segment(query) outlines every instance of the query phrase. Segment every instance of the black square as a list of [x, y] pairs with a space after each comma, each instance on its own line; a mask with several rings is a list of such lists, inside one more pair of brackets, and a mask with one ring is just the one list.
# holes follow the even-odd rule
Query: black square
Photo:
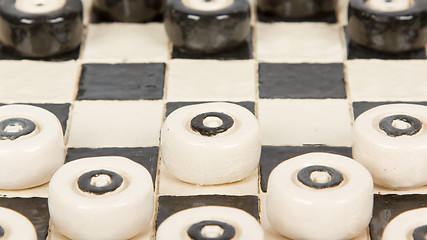
[[258, 21], [267, 23], [278, 22], [318, 22], [333, 23], [337, 23], [337, 17], [335, 13], [320, 14], [320, 15], [312, 17], [307, 18], [293, 19], [283, 19], [279, 17], [274, 16], [260, 12], [258, 8], [257, 10], [257, 17]]
[[344, 31], [346, 43], [347, 51], [347, 59], [375, 59], [394, 60], [398, 60], [421, 59], [425, 59], [427, 58], [425, 49], [416, 50], [399, 54], [393, 54], [385, 53], [366, 48], [355, 43], [351, 41], [346, 27], [344, 27]]
[[38, 240], [45, 240], [48, 234], [49, 223], [49, 219], [48, 204], [47, 198], [6, 198], [0, 197], [0, 206], [11, 209], [20, 213], [29, 219], [32, 223], [36, 229], [37, 235]]
[[69, 148], [67, 152], [65, 163], [78, 159], [82, 158], [102, 156], [120, 156], [128, 158], [140, 164], [146, 168], [150, 172], [153, 181], [153, 185], [155, 185], [157, 170], [157, 164], [158, 160], [159, 148], [157, 147], [148, 147], [144, 148]]
[[395, 217], [401, 213], [406, 211], [423, 207], [427, 207], [427, 195], [416, 194], [412, 195], [397, 195], [393, 194], [389, 195], [380, 195], [374, 194], [374, 203], [373, 216], [371, 222], [369, 226], [371, 240], [381, 240], [383, 232], [387, 224]]
[[252, 31], [252, 27], [248, 36], [244, 42], [237, 46], [233, 48], [223, 52], [212, 54], [198, 54], [189, 52], [184, 49], [173, 46], [172, 58], [193, 59], [211, 59], [228, 60], [232, 60], [253, 59], [253, 48], [252, 35], [253, 37]]
[[352, 157], [351, 147], [341, 147], [319, 146], [262, 146], [260, 162], [261, 184], [261, 188], [263, 192], [267, 192], [267, 185], [269, 176], [272, 170], [278, 165], [284, 161], [297, 156], [308, 153], [313, 152], [323, 152], [337, 154], [349, 157]]
[[[121, 22], [112, 20], [109, 16], [107, 16], [100, 11], [94, 7], [93, 6], [90, 16], [90, 22], [94, 24], [99, 23], [106, 23]], [[154, 18], [149, 21], [145, 21], [148, 22], [161, 22], [163, 21], [163, 17], [162, 14], [158, 14], [157, 16], [153, 17]]]
[[76, 49], [69, 52], [68, 52], [54, 56], [45, 58], [39, 58], [41, 59], [35, 58], [27, 58], [20, 56], [17, 52], [10, 48], [2, 46], [0, 42], [0, 60], [18, 60], [29, 59], [33, 60], [50, 61], [56, 62], [63, 61], [75, 60], [79, 58], [80, 50], [80, 46]]
[[[209, 103], [207, 102], [168, 102], [166, 105], [166, 117], [172, 112], [182, 107], [191, 105], [205, 103]], [[249, 102], [228, 102], [231, 103], [236, 104], [246, 108], [254, 114], [255, 114], [255, 103], [253, 102]]]
[[77, 96], [77, 100], [157, 100], [163, 98], [165, 67], [165, 63], [148, 63], [144, 64], [86, 64], [82, 66], [82, 71], [80, 79], [78, 95]]
[[270, 63], [259, 63], [259, 92], [260, 98], [281, 98], [304, 99], [317, 99], [332, 98], [339, 99], [346, 98], [345, 86], [343, 68], [343, 64], [339, 63], [323, 64], [292, 64]]
[[353, 107], [354, 119], [355, 119], [361, 114], [366, 111], [370, 109], [381, 105], [390, 104], [404, 103], [409, 104], [416, 104], [423, 105], [427, 106], [427, 102], [353, 102]]
[[213, 195], [212, 195], [199, 195], [195, 196], [159, 196], [158, 203], [158, 211], [156, 223], [156, 230], [162, 222], [167, 218], [177, 212], [190, 208], [204, 206], [222, 206], [238, 208], [247, 212], [253, 216], [258, 220], [259, 218], [259, 214], [258, 197], [250, 195], [242, 196]]
[[[29, 103], [25, 105], [31, 105], [46, 109], [52, 113], [57, 117], [61, 124], [64, 136], [66, 131], [68, 118], [69, 116], [69, 112], [71, 104], [67, 103], [61, 104], [51, 104], [45, 103], [47, 104], [41, 104]], [[0, 103], [0, 106], [5, 105], [7, 104], [4, 104]]]

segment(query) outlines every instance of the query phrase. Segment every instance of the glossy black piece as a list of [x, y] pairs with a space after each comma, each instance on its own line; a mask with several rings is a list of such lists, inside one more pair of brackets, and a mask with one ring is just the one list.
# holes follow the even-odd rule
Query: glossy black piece
[[316, 16], [326, 15], [334, 12], [337, 4], [337, 0], [258, 0], [257, 3], [258, 11], [266, 15], [273, 16], [281, 19], [292, 20], [300, 20], [306, 18], [312, 18]]
[[211, 11], [202, 11], [190, 8], [184, 5], [182, 0], [167, 0], [164, 15], [164, 24], [169, 38], [175, 46], [182, 51], [186, 51], [203, 54], [211, 54], [221, 52], [234, 47], [244, 42], [250, 31], [250, 18], [251, 12], [248, 0], [234, 0], [230, 6], [219, 10]]
[[27, 217], [34, 226], [36, 230], [38, 240], [44, 240], [47, 238], [49, 225], [49, 221], [48, 202], [47, 198], [36, 198], [38, 197], [30, 198], [12, 198], [6, 197], [3, 195], [4, 197], [0, 197], [0, 206], [2, 207], [11, 209]]
[[[306, 167], [300, 170], [297, 174], [297, 178], [300, 182], [309, 187], [316, 189], [320, 189], [331, 188], [337, 186], [343, 181], [343, 177], [342, 173], [335, 169], [327, 166], [317, 165], [312, 166]], [[314, 172], [326, 172], [330, 175], [331, 179], [327, 182], [323, 183], [319, 183], [314, 181], [311, 179], [311, 174]]]
[[427, 238], [425, 237], [427, 233], [427, 225], [423, 225], [423, 226], [418, 227], [413, 231], [412, 236], [414, 240], [424, 240]]
[[232, 207], [240, 209], [245, 211], [250, 214], [259, 221], [259, 200], [257, 196], [247, 195], [243, 196], [223, 195], [197, 195], [193, 196], [159, 196], [158, 201], [158, 212], [156, 222], [156, 230], [162, 222], [167, 218], [175, 213], [189, 208], [205, 206], [221, 206]]
[[341, 99], [345, 99], [346, 95], [344, 77], [343, 64], [339, 63], [321, 64], [295, 64], [273, 63], [260, 63], [258, 68], [259, 78], [259, 94], [260, 98], [271, 99], [279, 98], [282, 99], [323, 99], [328, 98]]
[[65, 163], [79, 159], [84, 158], [102, 156], [120, 156], [128, 158], [137, 163], [143, 166], [150, 172], [153, 182], [153, 186], [155, 186], [156, 177], [157, 171], [159, 147], [146, 147], [144, 148], [68, 148]]
[[[404, 135], [412, 136], [420, 131], [422, 127], [422, 122], [418, 119], [414, 117], [406, 115], [391, 115], [393, 116], [388, 116], [381, 119], [379, 123], [379, 128], [384, 131], [387, 135], [392, 137], [396, 137]], [[392, 124], [394, 120], [399, 120], [409, 124], [410, 125], [408, 128], [402, 129], [394, 127]]]
[[[8, 139], [10, 140], [14, 140], [22, 136], [28, 135], [29, 134], [33, 132], [36, 128], [36, 126], [34, 122], [28, 119], [22, 118], [11, 118], [0, 121], [0, 140], [4, 140]], [[21, 128], [20, 130], [15, 132], [11, 132], [5, 131], [6, 128], [11, 126], [18, 126]]]
[[[78, 179], [78, 188], [84, 192], [91, 193], [98, 195], [101, 195], [106, 193], [115, 191], [116, 189], [120, 187], [123, 182], [123, 177], [122, 177], [118, 174], [112, 171], [101, 169], [99, 170], [93, 170], [85, 173], [81, 175]], [[91, 184], [91, 179], [100, 175], [107, 175], [111, 178], [111, 182], [107, 185], [103, 186], [95, 186]]]
[[427, 9], [427, 1], [423, 0], [413, 0], [413, 6], [406, 10], [391, 12], [385, 12], [372, 9], [365, 4], [365, 0], [351, 0], [348, 12], [348, 31], [351, 41], [364, 47], [378, 51], [392, 54], [406, 52], [424, 48], [427, 41]]
[[164, 6], [164, 0], [95, 0], [93, 3], [93, 7], [96, 14], [99, 18], [113, 21], [128, 22], [144, 22], [151, 21], [158, 18], [162, 13]]
[[276, 166], [285, 161], [293, 157], [312, 152], [323, 152], [337, 154], [352, 158], [352, 151], [350, 147], [335, 147], [325, 146], [319, 145], [321, 146], [262, 146], [260, 161], [260, 175], [261, 177], [260, 182], [261, 190], [266, 193], [269, 176], [271, 172]]
[[77, 100], [155, 100], [159, 100], [163, 98], [163, 94], [165, 74], [165, 63], [151, 63], [141, 64], [83, 64], [79, 85]]
[[46, 58], [72, 51], [79, 47], [82, 39], [83, 24], [82, 21], [82, 4], [80, 0], [66, 0], [65, 6], [58, 10], [46, 13], [40, 14], [27, 13], [19, 11], [15, 6], [15, 0], [2, 0], [0, 3], [0, 41], [5, 48], [26, 58]]
[[[190, 123], [191, 125], [192, 130], [199, 132], [201, 135], [206, 136], [214, 136], [218, 134], [226, 131], [231, 128], [234, 124], [234, 120], [228, 115], [223, 113], [217, 112], [206, 112], [208, 113], [203, 113], [198, 115], [192, 119]], [[214, 117], [219, 118], [222, 122], [221, 126], [213, 127], [205, 126], [204, 121], [207, 117]]]
[[[187, 231], [188, 236], [192, 239], [195, 240], [230, 240], [235, 236], [236, 232], [233, 226], [230, 225], [224, 222], [220, 221], [206, 220], [208, 221], [201, 221], [192, 225]], [[219, 226], [223, 231], [222, 235], [218, 237], [204, 237], [202, 234], [202, 229], [206, 226]]]

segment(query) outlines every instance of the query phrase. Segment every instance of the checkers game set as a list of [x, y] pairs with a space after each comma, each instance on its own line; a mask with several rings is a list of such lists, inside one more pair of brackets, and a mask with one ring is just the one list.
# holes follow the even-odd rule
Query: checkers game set
[[0, 0], [0, 239], [11, 240], [125, 240], [282, 240], [293, 239], [326, 240], [352, 239], [357, 240], [425, 240], [427, 235], [427, 121], [427, 0], [82, 0]]

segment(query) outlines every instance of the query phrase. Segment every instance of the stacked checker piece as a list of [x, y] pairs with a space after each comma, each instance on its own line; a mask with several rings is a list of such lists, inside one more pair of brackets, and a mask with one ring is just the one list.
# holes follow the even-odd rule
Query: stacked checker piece
[[[271, 234], [280, 238], [276, 233], [293, 238], [323, 239], [338, 238], [353, 238], [360, 234], [368, 226], [372, 205], [372, 183], [366, 169], [350, 159], [333, 155], [313, 153], [288, 160], [281, 164], [271, 173], [269, 186], [266, 194], [257, 192], [254, 197], [267, 197], [265, 201], [261, 200], [261, 205], [266, 204], [267, 209], [264, 213], [261, 209], [261, 224], [267, 232], [265, 238], [270, 239]], [[73, 239], [127, 239], [139, 234], [135, 239], [143, 239], [153, 237], [153, 229], [150, 225], [150, 219], [153, 215], [153, 190], [147, 170], [126, 159], [114, 157], [101, 158], [84, 158], [67, 164], [59, 170], [52, 179], [50, 186], [49, 199], [50, 212], [52, 221], [50, 239], [61, 239], [61, 233]], [[259, 158], [262, 143], [268, 142], [259, 138], [255, 121], [249, 110], [237, 110], [243, 108], [232, 104], [218, 103], [210, 103], [181, 108], [170, 114], [162, 127], [160, 145], [162, 170], [168, 171], [175, 177], [191, 184], [214, 185], [220, 184], [231, 185], [239, 183], [241, 179], [250, 178], [251, 173], [258, 167], [257, 162]], [[238, 16], [239, 22], [246, 22], [245, 27], [237, 29], [250, 29], [249, 12], [249, 5], [242, 1], [217, 1], [212, 4], [194, 1], [183, 2], [181, 6], [194, 8], [191, 16], [200, 11], [204, 13], [198, 18], [204, 20], [199, 27], [195, 26], [188, 28], [189, 23], [182, 23], [178, 26], [172, 26], [175, 21], [169, 21], [168, 11], [173, 12], [170, 8], [175, 2], [169, 0], [166, 4], [165, 24], [166, 30], [174, 44], [175, 54], [185, 58], [186, 54], [193, 54], [198, 57], [205, 56], [221, 58], [221, 50], [232, 52], [232, 49], [244, 44], [249, 34], [249, 30], [244, 30], [237, 42], [232, 39], [211, 42], [206, 40], [206, 23], [210, 17], [205, 18], [207, 8], [216, 14], [222, 9], [215, 5], [219, 3], [228, 7], [243, 6]], [[245, 228], [254, 233], [251, 237], [255, 239], [262, 239], [262, 232], [258, 223], [253, 221], [253, 217], [257, 218], [259, 213], [258, 211], [252, 216], [242, 212], [234, 213], [235, 209], [227, 208], [220, 208], [212, 210], [208, 208], [192, 209], [180, 212], [164, 221], [165, 224], [176, 218], [178, 222], [189, 222], [189, 224], [184, 224], [177, 234], [184, 232], [184, 236], [194, 239], [201, 239], [205, 238], [212, 239], [219, 238], [230, 239], [244, 237]], [[423, 133], [423, 125], [425, 121], [422, 112], [426, 112], [423, 107], [408, 105], [392, 105], [371, 111], [380, 111], [380, 116], [385, 118], [378, 120], [379, 117], [370, 120], [368, 112], [361, 116], [361, 123], [365, 117], [368, 121], [374, 121], [375, 134], [380, 133], [383, 138], [390, 137], [398, 146], [405, 145], [406, 136], [402, 139], [402, 135], [415, 136]], [[351, 1], [350, 6], [349, 24], [347, 29], [352, 41], [353, 47], [360, 48], [373, 47], [374, 49], [364, 49], [368, 52], [373, 50], [373, 56], [379, 53], [398, 58], [404, 57], [419, 56], [419, 48], [424, 46], [421, 32], [425, 26], [422, 21], [416, 23], [417, 27], [401, 30], [405, 32], [410, 32], [414, 37], [398, 42], [403, 44], [397, 53], [383, 46], [393, 45], [393, 43], [387, 43], [387, 38], [378, 41], [378, 36], [373, 36], [368, 31], [366, 39], [371, 39], [368, 43], [362, 41], [360, 42], [353, 37], [357, 31], [361, 30], [354, 27], [352, 21], [359, 16], [351, 11], [361, 5], [358, 1]], [[371, 160], [378, 157], [386, 150], [378, 149], [367, 157], [363, 154], [372, 147], [360, 147], [361, 143], [366, 145], [373, 133], [366, 133], [362, 141], [358, 138], [360, 132], [367, 131], [371, 129], [362, 126], [360, 131], [356, 120], [355, 127], [353, 155], [356, 160], [364, 164], [372, 172], [376, 185], [394, 189], [423, 186], [425, 182], [420, 175], [414, 178], [415, 183], [405, 181], [409, 174], [402, 173], [403, 177], [395, 179], [389, 176], [385, 176], [386, 182], [379, 181], [383, 176], [374, 172], [376, 166], [370, 167], [369, 164], [376, 164]], [[14, 108], [18, 109], [22, 107], [12, 105], [4, 108], [7, 113], [2, 119], [2, 141], [7, 144], [14, 143], [35, 137], [46, 129], [43, 125], [44, 121], [30, 115], [26, 111], [15, 116], [7, 116], [12, 112], [6, 108]], [[64, 54], [63, 48], [71, 51], [78, 46], [74, 45], [70, 48], [65, 48], [69, 45], [69, 41], [63, 41], [59, 48], [52, 48], [41, 53], [36, 47], [46, 45], [37, 43], [37, 37], [24, 39], [16, 37], [12, 40], [23, 40], [19, 42], [9, 42], [2, 40], [4, 47], [2, 51], [13, 56], [22, 56], [28, 58], [41, 58], [47, 61], [51, 57]], [[128, 210], [118, 210], [125, 215], [120, 218], [110, 207], [98, 209], [92, 206], [83, 208], [94, 209], [93, 215], [88, 211], [79, 214], [76, 209], [67, 210], [67, 208], [79, 206], [79, 200], [69, 202], [75, 192], [82, 202], [95, 202], [105, 200], [108, 206], [114, 206], [114, 203], [107, 203], [111, 199], [119, 202], [120, 196], [124, 199], [136, 198], [136, 201], [124, 207]], [[325, 230], [331, 225], [344, 224], [342, 219], [336, 219], [337, 216], [348, 215], [356, 215], [349, 212], [341, 212], [337, 210], [337, 205], [331, 204], [330, 198], [339, 199], [340, 195], [356, 207], [365, 206], [359, 209], [360, 218], [355, 217], [350, 219], [353, 223], [353, 227], [340, 229], [331, 233]], [[385, 12], [389, 15], [398, 14], [396, 9], [421, 9], [421, 15], [425, 13], [425, 8], [416, 1], [407, 1], [407, 5], [402, 1], [397, 1], [398, 3], [390, 8], [384, 8], [389, 4], [388, 1], [371, 1], [365, 5], [375, 10], [374, 15]], [[317, 205], [322, 203], [322, 197], [327, 200], [328, 204], [309, 210], [310, 214], [301, 214], [303, 207], [298, 207], [292, 198], [299, 198], [297, 194], [308, 195]], [[332, 9], [324, 6], [318, 8], [317, 12], [304, 13], [304, 7], [289, 0], [288, 4], [294, 7], [296, 12], [306, 17], [330, 17]], [[57, 11], [60, 4], [55, 2], [46, 10], [32, 12], [31, 2], [18, 4], [19, 0], [15, 5], [19, 11], [28, 12], [34, 15]], [[158, 199], [157, 210], [158, 239], [162, 236], [162, 232], [169, 232], [168, 228], [163, 227], [159, 220], [161, 207], [167, 206], [168, 197], [173, 201], [171, 196], [160, 196]], [[296, 210], [293, 217], [302, 219], [297, 222], [299, 226], [292, 226], [287, 230], [278, 230], [287, 228], [285, 214], [292, 214], [291, 211], [280, 214], [279, 211], [286, 209], [288, 202], [284, 199], [289, 199], [290, 209]], [[62, 153], [64, 148], [62, 141], [57, 134], [62, 132], [58, 122], [48, 126], [55, 126], [56, 139], [55, 144], [46, 144], [45, 146], [56, 148], [52, 151]], [[180, 165], [178, 161], [187, 156], [173, 158], [173, 154], [177, 154], [181, 151], [188, 152], [195, 152], [189, 158], [195, 157], [190, 166], [184, 166], [186, 162], [184, 158]], [[282, 191], [285, 183], [279, 179], [286, 178], [287, 174], [296, 178], [288, 184], [296, 188], [295, 192], [288, 193]], [[70, 35], [53, 34], [55, 41], [78, 38], [81, 33], [66, 32]], [[3, 189], [11, 188], [18, 189], [32, 187], [43, 183], [47, 180], [33, 180], [35, 184], [15, 187], [10, 184]], [[419, 157], [424, 155], [421, 150], [414, 153], [414, 148], [407, 151], [415, 155], [410, 159], [418, 163], [423, 162]], [[202, 218], [193, 223], [187, 218], [202, 212], [206, 213], [206, 218]], [[25, 176], [17, 176], [14, 172], [3, 175], [10, 178], [3, 182], [7, 182], [13, 176], [22, 178], [19, 180], [28, 180], [29, 173], [25, 173]], [[101, 19], [110, 18], [115, 14], [108, 15], [99, 8], [95, 11]], [[359, 177], [364, 184], [359, 184], [360, 192], [356, 192], [352, 181]], [[185, 136], [184, 131], [194, 135], [198, 144], [192, 144]], [[222, 139], [223, 135], [236, 138], [234, 144], [227, 146], [227, 142]], [[81, 29], [82, 16], [77, 13], [75, 19], [78, 23], [70, 25]], [[212, 31], [213, 35], [207, 39], [222, 39], [221, 35], [224, 31]], [[209, 205], [220, 205], [227, 196], [212, 195], [212, 200], [219, 196], [220, 201], [215, 204], [202, 204]], [[414, 236], [424, 229], [417, 225], [415, 229], [407, 229], [403, 231], [414, 231]], [[71, 223], [60, 219], [68, 214], [74, 214]], [[206, 152], [200, 149], [200, 142], [211, 141], [215, 143], [206, 144]], [[147, 187], [142, 192], [128, 190], [136, 188], [134, 184]], [[190, 33], [178, 36], [169, 28], [181, 28], [179, 33]], [[259, 3], [260, 16], [269, 12], [261, 7], [262, 3]], [[284, 16], [293, 22], [302, 16]], [[39, 174], [40, 179], [53, 174], [51, 169], [48, 173]], [[177, 134], [174, 139], [169, 140], [174, 131], [182, 131], [183, 134]], [[270, 221], [276, 230], [266, 228], [266, 221]], [[251, 151], [231, 149], [230, 146], [238, 146]], [[105, 229], [111, 231], [91, 231], [90, 227]], [[213, 219], [216, 213], [223, 210], [220, 219]], [[258, 117], [261, 113], [262, 105], [257, 103]], [[142, 211], [138, 214], [125, 214], [137, 209]], [[246, 222], [242, 226], [228, 223], [226, 222]], [[64, 156], [60, 156], [51, 161], [63, 161]], [[195, 174], [195, 170], [188, 167], [197, 167], [201, 174]], [[319, 226], [317, 219], [321, 219], [326, 226]], [[304, 235], [307, 234], [314, 234], [310, 231], [303, 231], [306, 229], [313, 229], [315, 235]], [[235, 202], [242, 200], [244, 196], [237, 196]], [[73, 181], [72, 187], [62, 182]], [[224, 164], [231, 164], [228, 168], [220, 169]], [[134, 169], [140, 173], [130, 173], [128, 169]], [[356, 210], [351, 206], [345, 206], [346, 210]], [[155, 16], [159, 13], [153, 13], [154, 9], [147, 14]], [[32, 35], [28, 33], [22, 33], [23, 38]], [[183, 147], [173, 145], [182, 141]], [[134, 176], [140, 176], [144, 179], [134, 180]], [[400, 162], [401, 157], [397, 157], [392, 161]], [[12, 153], [5, 153], [9, 155], [18, 154], [19, 150]], [[334, 198], [330, 196], [336, 190], [337, 194]], [[338, 159], [339, 164], [333, 162], [334, 157]], [[162, 178], [158, 176], [159, 180], [158, 184], [162, 184]], [[8, 229], [4, 228], [4, 233], [7, 237]], [[238, 113], [239, 111], [247, 112], [241, 116]], [[242, 164], [249, 159], [251, 164]], [[156, 194], [161, 195], [156, 185]], [[147, 19], [139, 19], [133, 21], [147, 21]], [[224, 35], [232, 38], [233, 34], [224, 34]], [[264, 218], [263, 214], [268, 214], [268, 220]], [[190, 111], [192, 107], [196, 108], [196, 112]], [[87, 217], [87, 223], [80, 220]], [[103, 3], [95, 3], [95, 7], [99, 6]], [[184, 117], [185, 121], [179, 118], [180, 114]], [[179, 124], [180, 120], [189, 124]], [[228, 151], [218, 151], [222, 147]], [[318, 210], [326, 210], [328, 215]], [[232, 216], [240, 216], [235, 221]], [[376, 238], [371, 229], [371, 237]], [[419, 19], [414, 13], [415, 22]], [[238, 135], [239, 130], [243, 132], [242, 136]], [[326, 220], [331, 219], [336, 221], [332, 223]], [[69, 144], [68, 146], [78, 146], [78, 144]], [[405, 171], [404, 166], [397, 169]], [[373, 38], [373, 43], [380, 43], [379, 47], [372, 43]], [[338, 215], [332, 215], [335, 209]], [[354, 191], [354, 196], [347, 193]], [[50, 26], [48, 28], [58, 29], [59, 28]], [[159, 3], [157, 10], [162, 8]], [[44, 19], [51, 24], [53, 21]], [[48, 46], [58, 46], [53, 43]], [[268, 146], [263, 148], [268, 152]], [[131, 195], [133, 197], [127, 197], [126, 193]], [[320, 228], [314, 230], [314, 225]], [[403, 27], [396, 24], [398, 29]], [[410, 110], [416, 108], [415, 113]], [[40, 171], [33, 171], [36, 175]], [[223, 218], [229, 214], [230, 218]], [[344, 234], [342, 235], [328, 235], [330, 234]], [[166, 240], [172, 236], [165, 236]], [[58, 40], [57, 36], [64, 37]], [[327, 188], [331, 191], [322, 191]], [[265, 160], [263, 158], [261, 153], [261, 161]], [[98, 152], [93, 149], [88, 151]], [[56, 163], [55, 170], [59, 167]], [[184, 43], [184, 45], [180, 45], [180, 41]], [[32, 108], [25, 105], [24, 108]], [[261, 162], [261, 170], [264, 164]], [[420, 173], [423, 170], [420, 165]], [[261, 174], [261, 186], [263, 180]], [[202, 189], [206, 187], [196, 186]], [[28, 232], [34, 231], [29, 228]], [[225, 161], [220, 163], [219, 159]], [[260, 86], [260, 93], [263, 87]], [[405, 139], [401, 144], [400, 140]], [[422, 146], [415, 150], [422, 149]], [[196, 155], [202, 152], [201, 156]], [[19, 182], [13, 179], [14, 183]], [[308, 5], [313, 4], [308, 1]], [[6, 21], [6, 25], [11, 24]], [[407, 155], [405, 151], [402, 155]], [[227, 162], [232, 160], [237, 162]], [[314, 220], [312, 224], [310, 218]], [[175, 227], [173, 223], [168, 223]], [[398, 38], [403, 36], [394, 36]], [[390, 133], [390, 131], [399, 133]], [[125, 226], [130, 227], [128, 230]], [[193, 38], [185, 38], [189, 36]], [[387, 108], [391, 110], [383, 110]], [[133, 224], [137, 226], [129, 226]], [[249, 134], [249, 137], [244, 134]]]

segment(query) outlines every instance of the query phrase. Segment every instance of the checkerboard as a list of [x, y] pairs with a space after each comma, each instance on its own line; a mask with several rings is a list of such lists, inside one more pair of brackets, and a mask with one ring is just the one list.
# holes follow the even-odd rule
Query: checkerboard
[[[160, 223], [175, 212], [192, 207], [210, 205], [230, 206], [245, 210], [259, 220], [269, 240], [286, 240], [272, 229], [265, 212], [265, 195], [269, 174], [276, 165], [292, 157], [305, 153], [319, 151], [351, 156], [352, 136], [352, 123], [357, 116], [369, 108], [391, 102], [407, 102], [427, 105], [427, 64], [425, 51], [396, 56], [376, 53], [350, 44], [346, 32], [346, 12], [348, 0], [339, 0], [338, 13], [302, 22], [283, 22], [260, 14], [253, 8], [252, 31], [245, 43], [229, 52], [206, 56], [194, 56], [176, 51], [168, 40], [162, 22], [132, 23], [101, 22], [92, 14], [90, 0], [85, 0], [85, 28], [83, 44], [77, 51], [47, 60], [25, 60], [4, 51], [0, 52], [0, 104], [23, 103], [39, 106], [52, 112], [61, 120], [67, 147], [66, 163], [82, 157], [117, 155], [127, 157], [147, 168], [152, 176], [157, 201], [155, 214], [150, 232], [138, 236], [133, 239], [153, 239]], [[162, 122], [169, 113], [182, 106], [197, 103], [223, 101], [236, 103], [247, 108], [257, 116], [262, 130], [262, 150], [259, 170], [244, 180], [235, 183], [211, 186], [197, 186], [179, 181], [170, 174], [162, 163], [159, 151], [159, 135]], [[356, 239], [379, 239], [386, 224], [397, 214], [410, 209], [427, 206], [427, 187], [401, 191], [394, 191], [375, 187], [373, 218], [369, 228]], [[50, 224], [47, 203], [48, 192], [46, 184], [35, 188], [19, 191], [1, 191], [0, 206], [11, 208], [27, 216], [36, 227], [39, 239], [61, 240], [65, 238]]]

